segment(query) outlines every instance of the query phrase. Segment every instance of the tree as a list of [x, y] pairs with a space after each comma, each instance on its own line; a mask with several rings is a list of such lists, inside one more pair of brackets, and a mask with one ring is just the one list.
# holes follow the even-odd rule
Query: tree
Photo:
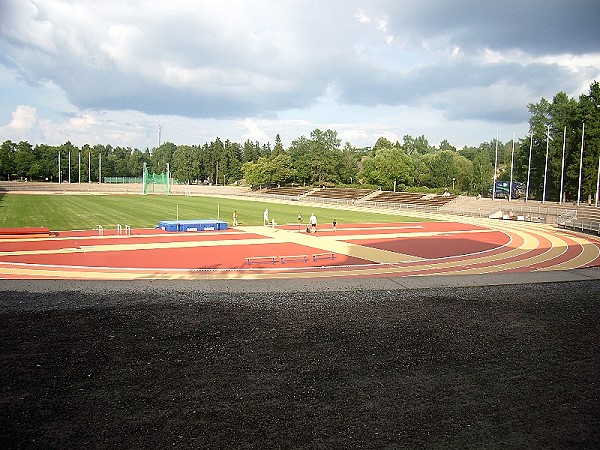
[[173, 154], [177, 148], [177, 146], [170, 142], [166, 142], [152, 151], [149, 171], [155, 173], [165, 173], [167, 170], [167, 164], [169, 167], [172, 162], [172, 158]]
[[35, 170], [34, 164], [36, 160], [33, 150], [30, 144], [26, 141], [22, 141], [17, 144], [15, 153], [14, 154], [14, 167], [15, 173], [18, 177], [31, 179], [32, 175], [32, 167]]
[[242, 150], [243, 157], [242, 161], [243, 163], [248, 162], [256, 162], [260, 156], [260, 146], [258, 143], [254, 143], [248, 140], [244, 144]]
[[311, 169], [313, 179], [312, 181], [317, 183], [328, 182], [339, 182], [339, 177], [335, 170], [335, 152], [338, 151], [341, 141], [337, 136], [337, 132], [329, 129], [323, 132], [317, 128], [311, 132], [309, 155], [309, 159], [308, 163]]
[[448, 188], [452, 186], [452, 181], [457, 177], [457, 171], [454, 160], [454, 152], [448, 151], [440, 151], [433, 154], [433, 156], [430, 161], [431, 182], [430, 187], [443, 188]]
[[304, 136], [292, 141], [288, 149], [287, 153], [290, 157], [295, 175], [296, 182], [303, 184], [311, 184], [313, 179], [310, 165], [311, 151], [312, 142]]
[[449, 151], [456, 152], [457, 149], [448, 142], [449, 141], [445, 139], [441, 141], [439, 148], [439, 150], [444, 151]]
[[242, 150], [240, 145], [227, 140], [224, 145], [223, 154], [220, 165], [220, 170], [221, 176], [224, 180], [225, 183], [238, 180], [242, 178]]
[[244, 175], [246, 182], [254, 186], [276, 185], [289, 182], [294, 178], [294, 172], [291, 168], [291, 159], [289, 155], [285, 154], [281, 154], [271, 158], [260, 157], [257, 162], [248, 162], [244, 163], [243, 168]]
[[403, 146], [407, 154], [411, 155], [414, 154], [420, 154], [422, 155], [431, 152], [433, 149], [429, 144], [427, 140], [424, 135], [414, 138], [408, 134], [403, 137]]
[[481, 149], [474, 157], [472, 164], [472, 181], [474, 190], [483, 196], [486, 194], [493, 181], [493, 163], [491, 162], [489, 152]]
[[406, 153], [403, 149], [393, 146], [382, 145], [376, 153], [374, 157], [367, 157], [364, 162], [363, 173], [366, 179], [369, 183], [379, 185], [382, 189], [389, 190], [395, 189], [399, 186], [402, 189], [413, 184], [413, 166], [411, 158]]
[[302, 136], [296, 140], [292, 141], [288, 150], [286, 153], [290, 155], [291, 159], [297, 179], [300, 183], [317, 184], [328, 182], [336, 183], [340, 181], [338, 169], [342, 162], [342, 155], [339, 148], [341, 141], [337, 136], [337, 132], [330, 130], [323, 131], [316, 129], [311, 132], [310, 138]]
[[[35, 165], [35, 175], [31, 175], [35, 178], [45, 181], [52, 181], [55, 177], [57, 173], [57, 150], [55, 147], [44, 144], [39, 144], [34, 149], [34, 153], [36, 158]], [[87, 178], [87, 167], [85, 167], [85, 173]]]
[[357, 150], [350, 145], [347, 141], [342, 149], [337, 170], [340, 181], [347, 184], [351, 184], [358, 181], [358, 166], [359, 154]]
[[[585, 123], [585, 126], [582, 180], [582, 199], [587, 199], [588, 196], [595, 197], [597, 185], [598, 163], [600, 156], [600, 84], [596, 81], [591, 83], [588, 94], [579, 96], [579, 110], [575, 120], [579, 122]], [[581, 140], [577, 143], [581, 146]]]
[[188, 145], [183, 145], [177, 147], [173, 154], [172, 160], [173, 162], [173, 166], [171, 172], [173, 178], [184, 183], [189, 184], [198, 179], [199, 175], [199, 156], [197, 150]]
[[143, 170], [143, 164], [149, 162], [149, 158], [143, 153], [139, 149], [135, 148], [131, 153], [128, 158], [127, 163], [127, 170], [130, 175], [128, 176], [137, 177], [142, 176]]
[[453, 182], [453, 188], [463, 192], [472, 192], [473, 174], [473, 163], [465, 157], [453, 152], [454, 158], [455, 177], [455, 182]]
[[275, 145], [273, 151], [273, 156], [278, 156], [278, 155], [283, 153], [284, 152], [284, 148], [282, 144], [281, 139], [279, 134], [277, 134], [275, 140]]
[[0, 179], [10, 180], [11, 175], [14, 173], [14, 154], [16, 151], [16, 145], [12, 141], [8, 140], [3, 142], [2, 146], [0, 148]]

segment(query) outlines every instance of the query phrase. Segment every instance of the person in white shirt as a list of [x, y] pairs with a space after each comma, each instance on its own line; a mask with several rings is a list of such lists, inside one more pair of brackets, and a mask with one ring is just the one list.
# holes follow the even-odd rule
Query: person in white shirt
[[309, 220], [311, 225], [311, 232], [316, 234], [317, 220], [316, 216], [312, 213]]

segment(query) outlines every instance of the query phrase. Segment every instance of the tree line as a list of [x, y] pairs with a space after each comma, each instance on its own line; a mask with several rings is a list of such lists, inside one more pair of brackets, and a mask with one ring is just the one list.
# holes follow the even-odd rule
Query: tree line
[[62, 160], [60, 178], [64, 181], [98, 182], [100, 177], [140, 177], [145, 163], [153, 173], [163, 173], [168, 169], [175, 182], [227, 184], [243, 181], [253, 186], [292, 185], [319, 186], [356, 186], [373, 187], [385, 190], [451, 190], [456, 193], [479, 194], [486, 195], [494, 180], [529, 182], [529, 198], [558, 200], [562, 191], [565, 199], [574, 200], [579, 194], [586, 198], [595, 195], [598, 178], [600, 151], [600, 86], [595, 80], [590, 86], [589, 93], [580, 95], [578, 99], [570, 98], [563, 92], [557, 93], [551, 101], [542, 98], [538, 103], [528, 105], [530, 132], [528, 136], [515, 137], [503, 142], [496, 138], [475, 147], [466, 146], [458, 150], [445, 139], [439, 146], [431, 146], [425, 136], [404, 135], [402, 142], [379, 138], [372, 147], [355, 147], [347, 142], [342, 146], [336, 131], [315, 129], [309, 135], [296, 138], [285, 149], [278, 134], [273, 146], [248, 140], [242, 144], [218, 138], [203, 145], [178, 145], [168, 142], [150, 150], [106, 145], [83, 146], [79, 148], [68, 142], [60, 146], [32, 145], [25, 141], [15, 143], [6, 139], [0, 148], [0, 179], [20, 179], [58, 181], [58, 154]]

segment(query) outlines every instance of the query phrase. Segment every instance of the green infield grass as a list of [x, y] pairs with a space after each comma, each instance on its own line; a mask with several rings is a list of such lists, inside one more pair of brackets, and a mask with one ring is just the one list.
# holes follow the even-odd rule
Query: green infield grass
[[237, 209], [239, 225], [262, 225], [264, 209], [269, 208], [269, 218], [274, 220], [279, 224], [298, 223], [297, 214], [302, 213], [302, 223], [307, 224], [311, 212], [316, 215], [320, 225], [329, 225], [335, 219], [340, 226], [346, 223], [374, 223], [427, 221], [427, 219], [371, 212], [329, 208], [323, 205], [315, 206], [303, 203], [290, 204], [225, 197], [202, 196], [114, 195], [25, 194], [2, 194], [0, 198], [0, 227], [47, 227], [54, 231], [97, 228], [99, 224], [104, 228], [129, 225], [133, 228], [153, 228], [162, 220], [185, 220], [220, 219], [231, 225], [233, 211]]

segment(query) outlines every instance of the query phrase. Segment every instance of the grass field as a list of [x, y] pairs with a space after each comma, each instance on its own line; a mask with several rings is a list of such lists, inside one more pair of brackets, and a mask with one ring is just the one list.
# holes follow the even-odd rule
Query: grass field
[[2, 194], [0, 198], [0, 227], [47, 227], [55, 231], [79, 229], [93, 229], [100, 225], [105, 228], [115, 228], [117, 224], [128, 225], [134, 228], [153, 228], [162, 220], [175, 220], [220, 219], [230, 224], [234, 209], [238, 211], [240, 225], [261, 225], [263, 221], [263, 211], [269, 208], [269, 218], [280, 224], [298, 222], [297, 217], [298, 212], [302, 213], [303, 223], [307, 223], [310, 214], [314, 212], [320, 224], [329, 224], [335, 219], [341, 225], [345, 223], [394, 222], [403, 222], [426, 221], [427, 219], [358, 211], [341, 210], [302, 204], [295, 205], [221, 197], [197, 196], [190, 197], [178, 196], [103, 195], [33, 194]]

